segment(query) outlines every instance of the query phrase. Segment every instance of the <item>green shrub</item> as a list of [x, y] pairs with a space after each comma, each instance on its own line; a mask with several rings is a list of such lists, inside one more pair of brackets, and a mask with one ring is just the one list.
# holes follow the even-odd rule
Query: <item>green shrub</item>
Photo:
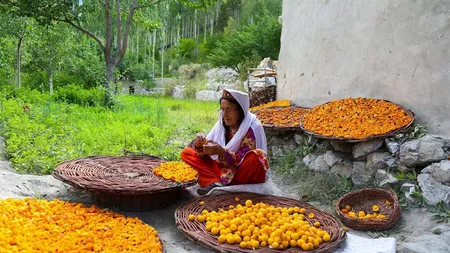
[[154, 79], [147, 79], [149, 80], [145, 80], [139, 84], [142, 87], [147, 90], [151, 89], [156, 87], [156, 83]]
[[184, 96], [187, 98], [195, 99], [196, 97], [196, 93], [201, 90], [204, 89], [207, 81], [207, 79], [203, 77], [197, 77], [197, 78], [184, 82], [185, 87], [184, 92]]
[[164, 89], [164, 95], [167, 96], [172, 96], [173, 94], [173, 90], [175, 87], [175, 86], [179, 85], [180, 81], [179, 79], [175, 79], [164, 83], [163, 87]]
[[223, 34], [215, 34], [211, 35], [208, 35], [205, 43], [201, 43], [199, 46], [199, 55], [197, 61], [198, 62], [206, 62], [207, 60], [207, 56], [216, 48], [217, 44], [217, 42], [223, 39]]
[[29, 89], [25, 87], [20, 88], [20, 89], [15, 86], [16, 85], [8, 84], [4, 84], [0, 86], [0, 90], [3, 98], [9, 100], [9, 99], [16, 100], [24, 105], [25, 105], [29, 103], [42, 103], [50, 99], [50, 95], [47, 93], [41, 93], [40, 91], [33, 89]]
[[202, 69], [200, 64], [190, 64], [188, 65], [182, 65], [180, 66], [178, 71], [182, 78], [186, 80], [189, 80], [194, 78], [202, 72]]
[[127, 68], [123, 74], [123, 77], [129, 80], [134, 81], [141, 80], [145, 80], [150, 79], [151, 71], [152, 71], [151, 67], [147, 64], [136, 64]]
[[112, 101], [108, 94], [109, 92], [100, 88], [84, 89], [81, 86], [73, 84], [71, 84], [64, 87], [58, 88], [54, 94], [53, 98], [55, 102], [63, 102], [71, 104], [76, 104], [82, 106], [101, 106], [112, 107], [111, 101]]
[[243, 81], [247, 79], [248, 78], [248, 74], [247, 69], [252, 68], [256, 68], [260, 62], [261, 61], [261, 57], [259, 56], [257, 52], [253, 51], [251, 55], [249, 56], [243, 57], [242, 61], [238, 64], [239, 69], [241, 70], [239, 73], [239, 80]]
[[66, 86], [70, 84], [76, 83], [83, 84], [85, 83], [83, 79], [67, 71], [64, 70], [60, 72], [56, 72], [53, 79], [54, 85], [55, 88], [60, 87]]
[[22, 87], [32, 89], [36, 89], [42, 92], [49, 92], [49, 80], [48, 75], [46, 71], [35, 71], [31, 73], [22, 73]]
[[179, 51], [181, 56], [186, 58], [188, 59], [192, 59], [194, 56], [195, 49], [197, 46], [197, 44], [195, 40], [193, 39], [181, 39], [179, 45]]
[[102, 54], [97, 45], [91, 43], [90, 39], [84, 36], [75, 44], [76, 48], [76, 52], [75, 57], [69, 57], [69, 61], [64, 65], [64, 70], [69, 73], [73, 76], [77, 78], [82, 80], [82, 82], [72, 82], [75, 83], [83, 83], [84, 87], [88, 88], [91, 87], [97, 87], [105, 84], [106, 80], [105, 67], [105, 62]]

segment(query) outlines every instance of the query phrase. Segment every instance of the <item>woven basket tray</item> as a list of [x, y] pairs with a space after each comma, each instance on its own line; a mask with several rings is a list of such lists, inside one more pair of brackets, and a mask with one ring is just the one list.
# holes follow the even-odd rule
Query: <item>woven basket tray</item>
[[[373, 135], [363, 139], [348, 138], [332, 136], [327, 136], [315, 133], [315, 132], [306, 129], [303, 125], [303, 121], [304, 117], [306, 114], [301, 117], [300, 122], [300, 127], [305, 133], [313, 136], [317, 138], [334, 141], [347, 142], [353, 143], [362, 142], [368, 141], [376, 139], [387, 138], [404, 132], [414, 124], [415, 120], [415, 114], [411, 111], [398, 104], [392, 102], [388, 100], [382, 100], [393, 104], [394, 104], [398, 106], [406, 112], [412, 119], [408, 124], [403, 127], [393, 130], [384, 134], [378, 135]], [[329, 103], [331, 102], [326, 102], [328, 103], [322, 104], [324, 105]], [[382, 99], [377, 99], [380, 100]]]
[[[303, 130], [300, 126], [279, 126], [271, 124], [263, 123], [262, 122], [262, 126], [266, 129], [269, 129], [277, 131], [301, 131]], [[270, 107], [261, 109], [253, 112], [257, 117], [258, 119], [258, 113], [264, 110], [277, 109], [281, 109], [288, 108], [288, 107], [276, 106], [274, 107]], [[295, 108], [310, 109], [310, 108], [298, 106], [293, 105], [295, 106], [289, 106], [290, 109], [291, 108]]]
[[[401, 211], [396, 194], [392, 190], [378, 189], [372, 189], [368, 188], [350, 192], [341, 197], [337, 202], [335, 208], [337, 214], [344, 224], [354, 229], [363, 230], [375, 231], [388, 229], [395, 225], [401, 216]], [[381, 209], [377, 212], [386, 216], [384, 219], [368, 218], [362, 219], [345, 215], [341, 210], [347, 205], [351, 206], [352, 211], [356, 212], [363, 211], [366, 213], [373, 213], [372, 206], [376, 205]], [[386, 200], [391, 202], [390, 206], [386, 205]]]
[[[197, 221], [188, 221], [188, 215], [191, 214], [199, 215], [203, 209], [211, 211], [221, 208], [226, 208], [230, 205], [235, 205], [239, 203], [243, 205], [248, 198], [255, 203], [259, 202], [263, 202], [267, 204], [283, 207], [291, 207], [296, 206], [305, 208], [308, 213], [313, 212], [315, 216], [311, 223], [318, 221], [322, 224], [321, 228], [327, 231], [331, 237], [330, 241], [322, 244], [316, 249], [309, 251], [310, 252], [319, 253], [330, 252], [341, 244], [346, 239], [346, 234], [340, 222], [330, 214], [320, 210], [306, 203], [288, 198], [250, 193], [229, 193], [227, 194], [207, 196], [198, 198], [184, 204], [176, 210], [175, 215], [176, 225], [181, 232], [192, 241], [202, 245], [217, 252], [278, 252], [282, 251], [289, 252], [305, 252], [298, 247], [281, 250], [277, 250], [266, 247], [262, 247], [255, 250], [251, 249], [244, 249], [239, 247], [239, 245], [219, 244], [217, 237], [205, 230], [205, 224]], [[203, 200], [205, 204], [201, 207], [198, 203]], [[241, 200], [236, 202], [236, 196]]]
[[94, 199], [99, 205], [118, 209], [139, 211], [160, 208], [168, 205], [175, 201], [179, 198], [182, 188], [195, 184], [194, 180], [183, 184], [166, 180], [154, 174], [153, 170], [166, 160], [153, 156], [146, 155], [144, 156], [94, 156], [67, 161], [58, 164], [53, 173], [54, 177], [75, 187], [85, 189], [91, 191]]
[[290, 101], [289, 105], [285, 106], [270, 106], [254, 110], [253, 111], [250, 107], [249, 111], [253, 113], [258, 111], [260, 110], [274, 108], [283, 108], [287, 107], [296, 106], [294, 102]]

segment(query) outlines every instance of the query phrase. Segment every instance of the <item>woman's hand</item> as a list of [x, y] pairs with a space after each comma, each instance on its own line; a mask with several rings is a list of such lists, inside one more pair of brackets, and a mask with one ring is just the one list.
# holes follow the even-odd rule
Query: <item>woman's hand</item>
[[196, 136], [194, 140], [194, 146], [199, 149], [207, 142], [206, 139], [205, 135], [203, 133], [200, 133], [196, 134]]
[[205, 154], [210, 155], [216, 155], [223, 156], [225, 149], [219, 144], [213, 141], [208, 141], [208, 144], [203, 145], [203, 150]]

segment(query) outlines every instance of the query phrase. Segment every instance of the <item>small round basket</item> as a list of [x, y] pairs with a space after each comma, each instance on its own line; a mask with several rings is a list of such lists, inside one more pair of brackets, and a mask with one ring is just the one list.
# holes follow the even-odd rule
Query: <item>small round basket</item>
[[[335, 208], [337, 214], [344, 224], [354, 229], [359, 230], [373, 231], [386, 230], [394, 226], [401, 216], [401, 211], [396, 194], [391, 190], [367, 188], [350, 192], [341, 197], [337, 202]], [[366, 218], [362, 219], [357, 217], [353, 217], [344, 214], [341, 210], [348, 204], [354, 212], [364, 211], [366, 213], [373, 213], [372, 207], [376, 204], [379, 208], [378, 214], [383, 214], [386, 218]], [[390, 201], [390, 206], [385, 202]]]
[[[275, 196], [255, 194], [253, 193], [226, 193], [226, 194], [206, 196], [189, 201], [178, 208], [175, 213], [175, 219], [178, 229], [187, 237], [192, 241], [202, 245], [217, 252], [304, 252], [300, 247], [288, 248], [284, 250], [274, 249], [267, 247], [261, 247], [254, 250], [241, 248], [236, 244], [232, 245], [219, 243], [217, 237], [206, 230], [205, 224], [198, 221], [187, 221], [190, 214], [198, 215], [204, 210], [212, 211], [222, 208], [227, 209], [229, 205], [233, 205], [240, 204], [245, 205], [245, 201], [249, 199], [255, 203], [260, 202], [280, 207], [292, 207], [297, 206], [301, 208], [305, 208], [307, 213], [314, 213], [314, 219], [308, 219], [311, 225], [318, 220], [321, 224], [321, 228], [327, 231], [331, 237], [330, 241], [322, 244], [317, 248], [308, 252], [320, 253], [331, 252], [341, 244], [346, 238], [346, 233], [341, 223], [335, 217], [328, 213], [320, 210], [311, 205], [297, 200]], [[199, 201], [204, 201], [204, 206], [199, 205]], [[240, 200], [236, 201], [237, 196]]]
[[[296, 125], [291, 125], [285, 126], [268, 123], [261, 122], [263, 127], [268, 130], [281, 131], [302, 131], [302, 129], [300, 126], [300, 120], [302, 116], [293, 120], [297, 121]], [[310, 110], [310, 108], [292, 105], [293, 106], [280, 107], [282, 106], [270, 107], [264, 108], [253, 112], [260, 121], [261, 121], [260, 116], [262, 113], [275, 112], [277, 111], [275, 110], [286, 109], [295, 110], [299, 109], [301, 110], [305, 110], [305, 113]], [[292, 115], [289, 117], [293, 117]]]
[[[413, 119], [406, 125], [390, 131], [383, 134], [376, 135], [372, 135], [362, 139], [350, 138], [341, 137], [335, 136], [326, 136], [315, 132], [305, 128], [303, 121], [306, 114], [301, 117], [300, 122], [300, 126], [301, 130], [310, 135], [317, 138], [327, 140], [341, 142], [356, 143], [368, 141], [378, 139], [382, 139], [390, 137], [404, 132], [408, 130], [414, 124], [415, 120], [415, 114], [411, 111], [400, 105], [392, 102], [388, 100], [376, 99], [379, 101], [384, 101], [396, 105]], [[323, 106], [332, 102], [330, 101], [318, 106]]]
[[141, 156], [94, 156], [76, 159], [63, 162], [57, 165], [53, 173], [54, 177], [77, 188], [85, 189], [91, 192], [95, 202], [100, 206], [122, 210], [139, 211], [161, 208], [171, 204], [177, 200], [180, 196], [183, 188], [195, 184], [194, 180], [183, 184], [166, 180], [154, 174], [153, 169], [158, 167], [162, 163], [166, 161], [158, 157], [149, 155], [143, 155]]

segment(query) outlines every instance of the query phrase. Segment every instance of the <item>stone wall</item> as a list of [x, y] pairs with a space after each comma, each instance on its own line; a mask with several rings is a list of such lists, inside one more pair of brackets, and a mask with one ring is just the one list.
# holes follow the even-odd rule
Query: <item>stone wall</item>
[[364, 1], [348, 0], [283, 0], [281, 48], [278, 70], [278, 99], [290, 99], [302, 106], [314, 106], [335, 99], [360, 96], [386, 99], [403, 105], [416, 113], [419, 122], [427, 126], [430, 133], [450, 136], [450, 0], [411, 1], [407, 0], [368, 0]]
[[[291, 151], [302, 145], [315, 145], [315, 151], [302, 158], [303, 162], [310, 170], [320, 173], [332, 173], [351, 180], [354, 186], [359, 188], [368, 187], [376, 187], [400, 189], [409, 201], [416, 202], [421, 201], [413, 196], [415, 192], [420, 193], [427, 204], [435, 205], [442, 201], [450, 208], [450, 138], [433, 135], [426, 135], [416, 139], [410, 139], [403, 133], [392, 138], [356, 143], [351, 143], [327, 141], [322, 141], [298, 132], [279, 132], [266, 130], [269, 154], [275, 156]], [[405, 178], [398, 178], [401, 174]]]

